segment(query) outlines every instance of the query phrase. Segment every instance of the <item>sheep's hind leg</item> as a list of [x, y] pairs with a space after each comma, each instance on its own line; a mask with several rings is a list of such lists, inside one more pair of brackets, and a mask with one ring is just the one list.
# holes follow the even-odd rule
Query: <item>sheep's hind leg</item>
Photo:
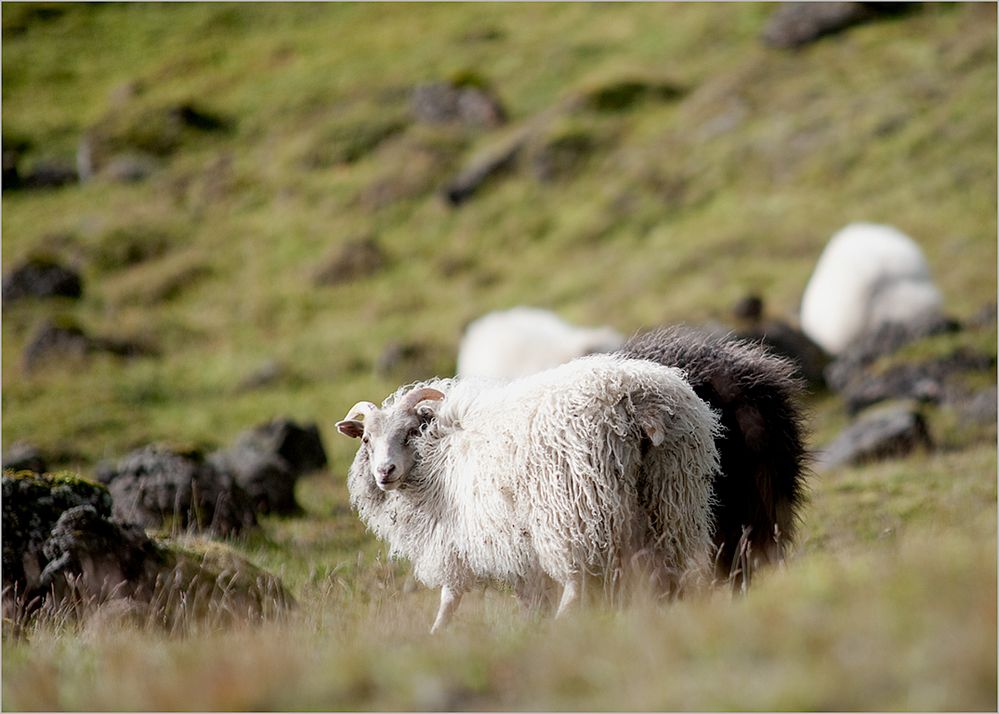
[[440, 598], [440, 603], [436, 618], [431, 630], [432, 634], [437, 632], [447, 625], [459, 603], [463, 594], [460, 590], [453, 589], [446, 585], [442, 587]]
[[557, 618], [562, 617], [579, 597], [581, 587], [579, 578], [572, 578], [563, 583], [563, 592], [555, 617]]

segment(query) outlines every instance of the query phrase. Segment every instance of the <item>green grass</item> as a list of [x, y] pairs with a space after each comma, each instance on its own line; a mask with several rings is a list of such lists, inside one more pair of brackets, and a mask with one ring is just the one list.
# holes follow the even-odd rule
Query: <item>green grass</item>
[[[26, 641], [4, 641], [3, 705], [10, 709], [332, 708], [705, 709], [994, 709], [996, 705], [996, 428], [965, 427], [952, 408], [926, 409], [939, 451], [816, 476], [795, 557], [739, 600], [720, 593], [664, 607], [643, 603], [614, 614], [593, 607], [559, 623], [526, 620], [505, 593], [475, 593], [462, 605], [452, 632], [427, 637], [435, 594], [406, 587], [407, 566], [391, 563], [347, 507], [344, 475], [355, 449], [331, 427], [350, 404], [391, 393], [401, 378], [374, 373], [376, 360], [389, 341], [423, 344], [436, 371], [448, 372], [464, 323], [491, 309], [527, 304], [549, 307], [579, 324], [611, 324], [623, 332], [674, 321], [726, 320], [731, 305], [750, 290], [764, 294], [771, 315], [792, 316], [815, 261], [830, 234], [852, 220], [891, 222], [921, 243], [952, 314], [964, 320], [996, 296], [996, 22], [994, 5], [931, 4], [788, 53], [766, 49], [757, 41], [770, 5], [644, 4], [119, 4], [43, 6], [3, 3], [3, 144], [26, 143], [25, 162], [74, 156], [80, 135], [91, 127], [154, 131], [159, 110], [189, 102], [227, 121], [226, 131], [183, 133], [161, 153], [161, 169], [143, 183], [124, 185], [101, 180], [53, 191], [3, 192], [3, 269], [39, 252], [77, 263], [85, 276], [82, 301], [4, 305], [2, 325], [3, 440], [28, 439], [84, 475], [98, 462], [154, 440], [221, 447], [246, 427], [278, 415], [318, 421], [331, 459], [329, 471], [301, 482], [302, 518], [265, 518], [261, 532], [234, 544], [239, 553], [283, 578], [301, 605], [289, 622], [216, 631], [208, 626], [180, 639], [98, 623], [77, 630], [40, 628]], [[412, 125], [407, 92], [415, 83], [452, 79], [487, 86], [504, 102], [511, 126], [494, 131]], [[20, 357], [36, 326], [45, 317], [73, 319], [91, 333], [150, 341], [161, 355], [127, 361], [105, 356], [25, 373]], [[517, 164], [455, 210], [438, 193], [470, 157], [526, 126], [546, 121]], [[387, 259], [375, 274], [335, 286], [316, 286], [312, 279], [341, 245], [371, 235]], [[837, 398], [809, 395], [814, 445], [826, 443], [848, 420]], [[995, 351], [994, 329], [912, 346], [902, 359], [943, 356], [958, 346]], [[239, 384], [269, 359], [283, 363], [294, 378], [248, 393]], [[545, 183], [531, 169], [537, 151], [564, 150], [568, 169]], [[975, 376], [968, 386], [994, 384], [995, 374]]]

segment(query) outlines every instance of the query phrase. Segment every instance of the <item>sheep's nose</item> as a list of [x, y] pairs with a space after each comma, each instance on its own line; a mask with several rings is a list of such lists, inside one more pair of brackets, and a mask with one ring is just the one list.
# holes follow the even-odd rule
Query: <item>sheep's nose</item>
[[396, 470], [396, 464], [386, 464], [378, 467], [377, 471], [382, 477], [387, 478]]

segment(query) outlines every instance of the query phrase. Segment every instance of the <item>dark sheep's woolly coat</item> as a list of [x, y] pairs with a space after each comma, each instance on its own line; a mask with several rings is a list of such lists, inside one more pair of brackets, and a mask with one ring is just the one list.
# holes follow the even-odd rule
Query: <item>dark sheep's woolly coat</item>
[[795, 536], [798, 514], [804, 499], [804, 483], [809, 458], [804, 443], [804, 419], [798, 400], [803, 387], [790, 363], [772, 355], [760, 344], [734, 340], [683, 326], [660, 329], [632, 338], [618, 354], [682, 368], [697, 395], [720, 413], [723, 432], [716, 440], [722, 469], [715, 477], [713, 513], [717, 571], [722, 577], [732, 576], [736, 585], [747, 581], [754, 563], [780, 559]]

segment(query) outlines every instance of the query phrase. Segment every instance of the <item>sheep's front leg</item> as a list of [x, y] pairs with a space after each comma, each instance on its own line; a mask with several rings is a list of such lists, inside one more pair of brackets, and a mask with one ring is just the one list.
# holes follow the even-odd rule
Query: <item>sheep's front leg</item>
[[566, 612], [579, 597], [581, 587], [579, 578], [573, 578], [563, 583], [563, 592], [555, 617], [558, 618], [564, 615]]
[[461, 599], [463, 592], [445, 585], [441, 588], [440, 603], [436, 618], [431, 630], [432, 634], [437, 632], [447, 625], [451, 618]]

